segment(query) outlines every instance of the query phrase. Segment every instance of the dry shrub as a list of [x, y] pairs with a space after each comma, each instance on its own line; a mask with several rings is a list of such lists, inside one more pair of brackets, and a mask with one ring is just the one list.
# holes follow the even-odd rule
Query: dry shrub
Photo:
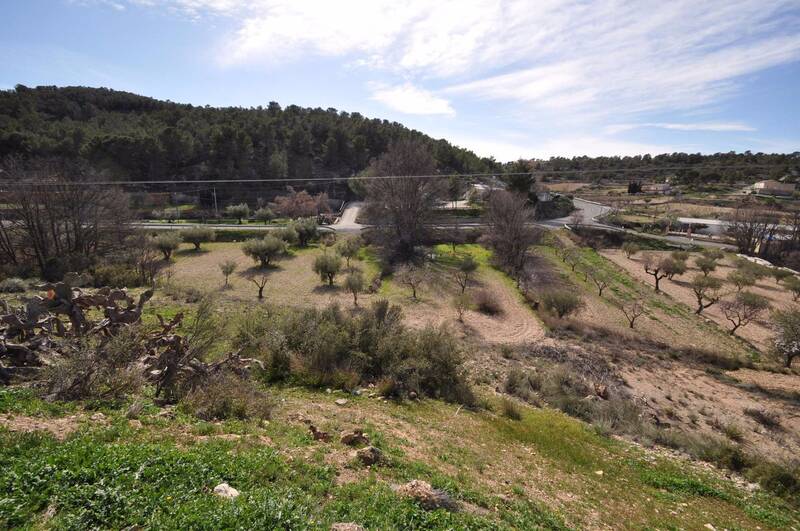
[[583, 302], [580, 296], [576, 293], [563, 290], [554, 290], [543, 293], [541, 297], [541, 303], [544, 309], [562, 319], [570, 315], [575, 313], [583, 306]]
[[758, 422], [765, 427], [771, 429], [781, 429], [781, 422], [779, 414], [777, 412], [760, 409], [750, 408], [745, 408], [744, 413]]
[[474, 292], [473, 299], [473, 303], [476, 309], [482, 313], [489, 315], [497, 315], [502, 313], [502, 308], [495, 294], [485, 289]]
[[270, 419], [273, 404], [268, 395], [257, 387], [255, 383], [248, 379], [244, 379], [230, 373], [223, 374], [212, 377], [202, 385], [194, 388], [180, 402], [181, 409], [203, 420], [248, 419]]
[[134, 365], [142, 353], [141, 347], [146, 333], [140, 325], [122, 328], [116, 336], [93, 344], [88, 341], [74, 345], [70, 352], [54, 364], [46, 369], [43, 378], [49, 397], [61, 400], [92, 399], [120, 399], [140, 391], [144, 383], [144, 378], [140, 367]]
[[507, 398], [503, 397], [500, 404], [500, 411], [501, 415], [509, 419], [518, 421], [522, 419], [522, 411], [519, 405], [514, 402], [514, 401]]

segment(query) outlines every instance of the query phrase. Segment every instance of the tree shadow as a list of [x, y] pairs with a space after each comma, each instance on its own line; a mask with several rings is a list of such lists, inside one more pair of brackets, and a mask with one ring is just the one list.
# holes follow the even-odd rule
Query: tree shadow
[[327, 284], [322, 285], [322, 284], [315, 286], [312, 290], [313, 293], [321, 295], [341, 293], [344, 289], [335, 284], [331, 286]]
[[174, 257], [183, 257], [202, 256], [212, 251], [210, 249], [201, 247], [201, 249], [197, 250], [193, 247], [185, 249], [179, 249], [173, 252]]
[[243, 270], [236, 272], [236, 276], [242, 279], [248, 280], [266, 275], [269, 276], [284, 269], [284, 268], [275, 264], [271, 264], [266, 267], [260, 267], [259, 265], [255, 265]]

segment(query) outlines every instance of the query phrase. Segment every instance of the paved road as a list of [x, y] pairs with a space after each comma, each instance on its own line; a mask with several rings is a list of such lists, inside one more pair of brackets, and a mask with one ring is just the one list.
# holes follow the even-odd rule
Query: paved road
[[[647, 234], [602, 223], [597, 219], [610, 211], [611, 207], [577, 198], [573, 198], [573, 203], [577, 209], [583, 213], [581, 224], [585, 225], [669, 242], [674, 244], [688, 246], [694, 245], [708, 247], [714, 247], [733, 250], [735, 247], [722, 243], [680, 236]], [[194, 223], [152, 223], [138, 222], [133, 225], [140, 228], [163, 229], [182, 229], [199, 226], [221, 229], [236, 229], [250, 231], [267, 231], [282, 228], [278, 225], [236, 224], [212, 224], [205, 225]], [[334, 224], [321, 227], [321, 230], [331, 230], [338, 233], [359, 234], [366, 226], [355, 222], [358, 214], [363, 206], [362, 202], [354, 202], [346, 205], [341, 217]], [[574, 222], [574, 215], [561, 218], [537, 222], [537, 225], [549, 229], [558, 229]], [[461, 229], [480, 228], [486, 225], [479, 222], [463, 223], [458, 225]], [[449, 228], [451, 225], [442, 225], [438, 228]]]

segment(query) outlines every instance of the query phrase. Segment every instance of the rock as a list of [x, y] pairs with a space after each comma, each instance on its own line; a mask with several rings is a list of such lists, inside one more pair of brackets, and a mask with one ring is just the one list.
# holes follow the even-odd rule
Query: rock
[[357, 459], [367, 466], [373, 465], [377, 463], [381, 460], [382, 456], [382, 452], [378, 448], [371, 446], [366, 447], [356, 451], [355, 456]]
[[165, 408], [156, 415], [157, 417], [165, 419], [174, 419], [175, 415], [174, 411], [170, 408]]
[[608, 388], [606, 385], [598, 384], [595, 383], [594, 386], [595, 394], [599, 397], [604, 400], [607, 400], [609, 397]]
[[340, 443], [350, 446], [354, 446], [362, 444], [369, 444], [369, 439], [367, 435], [363, 433], [363, 431], [359, 429], [353, 429], [355, 430], [344, 431], [340, 434]]
[[428, 510], [443, 508], [450, 510], [457, 510], [457, 504], [448, 494], [432, 487], [429, 483], [419, 480], [413, 480], [397, 488], [397, 492], [401, 495], [412, 499], [416, 501], [424, 508]]
[[715, 527], [711, 524], [710, 523], [706, 523], [705, 525], [704, 523], [704, 528], [708, 529], [711, 531], [715, 531]]
[[330, 442], [331, 438], [330, 433], [318, 430], [315, 425], [310, 425], [309, 428], [310, 431], [314, 440], [319, 440], [325, 442]]
[[599, 396], [595, 395], [589, 395], [583, 398], [584, 401], [598, 401], [602, 400]]
[[142, 422], [136, 419], [130, 419], [128, 422], [129, 426], [134, 429], [142, 429], [143, 426]]
[[335, 404], [341, 406], [345, 406], [348, 402], [348, 400], [343, 398], [338, 398], [340, 399], [335, 400]]
[[599, 476], [603, 476], [604, 475], [604, 471], [602, 470], [596, 470], [594, 473]]
[[106, 416], [102, 413], [98, 412], [91, 415], [90, 420], [97, 422], [102, 422], [106, 420]]
[[414, 391], [410, 391], [408, 395], [409, 399], [414, 400], [418, 398], [418, 394]]
[[239, 496], [240, 492], [232, 487], [226, 483], [221, 483], [215, 487], [213, 491], [215, 495], [228, 499], [233, 499]]
[[333, 523], [330, 528], [331, 531], [366, 531], [362, 526], [355, 523]]
[[126, 417], [129, 419], [137, 419], [141, 413], [144, 407], [144, 403], [140, 401], [134, 401], [129, 407], [126, 412]]
[[57, 513], [57, 507], [54, 505], [49, 505], [44, 513], [43, 512], [42, 519], [44, 521], [48, 521], [55, 517]]
[[352, 391], [352, 394], [355, 396], [360, 396], [362, 394], [362, 390], [358, 389], [356, 389]]

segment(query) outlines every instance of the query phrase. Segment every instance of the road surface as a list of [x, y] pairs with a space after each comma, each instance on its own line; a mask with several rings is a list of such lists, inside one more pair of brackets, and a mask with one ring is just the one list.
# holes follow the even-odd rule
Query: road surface
[[[583, 213], [581, 224], [587, 226], [631, 234], [643, 237], [665, 241], [678, 245], [712, 247], [733, 250], [733, 246], [717, 242], [680, 236], [647, 234], [602, 223], [598, 219], [610, 211], [611, 207], [577, 198], [573, 198], [573, 203], [577, 210]], [[182, 229], [199, 226], [225, 230], [234, 229], [259, 232], [280, 229], [282, 225], [232, 224], [165, 223], [139, 222], [133, 224], [139, 228], [162, 229]], [[360, 202], [354, 202], [346, 205], [339, 219], [332, 225], [319, 227], [323, 230], [331, 230], [338, 233], [349, 234], [358, 234], [368, 226], [357, 223], [356, 219], [364, 203]], [[574, 214], [566, 217], [555, 219], [538, 221], [536, 225], [549, 229], [559, 229], [575, 221]], [[484, 227], [485, 224], [478, 222], [458, 224], [461, 229], [472, 229]], [[438, 228], [447, 228], [451, 225], [442, 225]]]

